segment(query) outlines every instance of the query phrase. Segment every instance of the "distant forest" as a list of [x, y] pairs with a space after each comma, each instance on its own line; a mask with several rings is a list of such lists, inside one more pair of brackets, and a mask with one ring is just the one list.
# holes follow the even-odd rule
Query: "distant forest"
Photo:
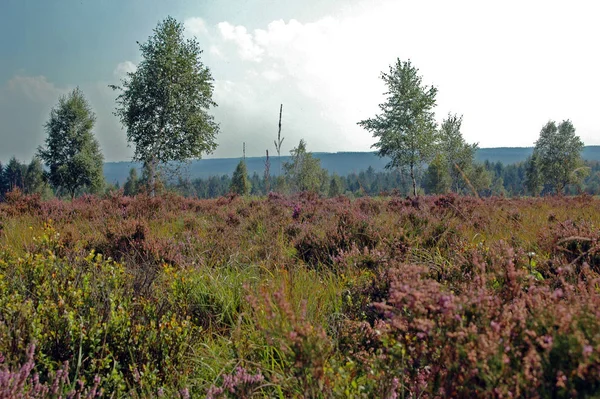
[[[405, 194], [409, 192], [410, 184], [406, 175], [397, 170], [388, 170], [384, 168], [388, 160], [369, 152], [313, 153], [313, 157], [320, 160], [322, 166], [329, 174], [327, 187], [322, 187], [321, 191], [323, 195], [373, 196], [383, 194]], [[486, 148], [477, 150], [476, 158], [485, 168], [484, 183], [479, 185], [486, 188], [476, 190], [477, 194], [482, 196], [501, 195], [510, 197], [528, 195], [525, 185], [526, 175], [526, 159], [533, 153], [533, 148]], [[231, 188], [232, 174], [240, 159], [229, 158], [225, 159], [209, 159], [196, 161], [183, 168], [181, 176], [167, 184], [169, 188], [184, 195], [202, 198], [213, 198], [228, 194]], [[586, 177], [579, 184], [567, 186], [566, 194], [585, 194], [600, 195], [600, 146], [588, 146], [581, 152], [586, 166], [590, 168]], [[266, 195], [266, 186], [263, 175], [265, 164], [265, 157], [246, 158], [248, 175], [251, 185], [250, 195]], [[120, 187], [126, 179], [131, 166], [142, 166], [129, 163], [107, 163], [104, 170], [108, 182], [113, 181]], [[278, 157], [272, 157], [270, 172], [272, 177], [278, 176], [279, 162]], [[426, 179], [421, 184], [422, 192], [428, 194], [433, 192]], [[281, 156], [282, 165], [290, 161], [290, 157]], [[272, 185], [272, 189], [285, 191], [285, 187], [277, 187]], [[421, 175], [427, 170], [425, 164], [420, 170]], [[473, 194], [468, 187], [464, 194]]]
[[[377, 172], [381, 172], [389, 161], [386, 157], [379, 158], [375, 152], [339, 152], [335, 153], [313, 152], [313, 157], [321, 160], [321, 166], [331, 174], [336, 174], [340, 176], [346, 176], [359, 173], [371, 167]], [[193, 161], [181, 169], [184, 178], [194, 180], [199, 178], [204, 179], [226, 175], [232, 175], [240, 158], [214, 158]], [[505, 166], [524, 162], [533, 152], [533, 147], [504, 147], [500, 148], [478, 148], [475, 154], [475, 161], [482, 162], [501, 163]], [[122, 185], [126, 180], [132, 167], [137, 168], [140, 172], [142, 168], [141, 163], [123, 162], [106, 162], [104, 166], [104, 175], [107, 182]], [[246, 157], [245, 161], [249, 175], [256, 173], [262, 176], [264, 169], [265, 157]], [[586, 161], [600, 161], [600, 146], [585, 146], [581, 154], [582, 158]], [[271, 167], [270, 174], [274, 176], [279, 174], [279, 160], [277, 156], [271, 156]], [[290, 156], [281, 156], [281, 163], [290, 162]]]
[[[383, 194], [409, 194], [410, 184], [406, 174], [398, 170], [384, 169], [388, 159], [378, 157], [374, 152], [341, 152], [337, 153], [312, 153], [327, 175], [318, 191], [325, 196], [347, 195], [351, 197], [372, 196]], [[510, 197], [528, 195], [526, 187], [526, 160], [533, 153], [533, 148], [477, 148], [475, 159], [484, 167], [483, 181], [475, 184], [478, 188], [465, 186], [462, 193], [472, 195], [474, 188], [480, 196], [500, 195]], [[231, 190], [233, 172], [239, 162], [237, 158], [200, 159], [179, 167], [175, 175], [163, 174], [163, 188], [183, 195], [201, 198], [214, 198], [228, 194]], [[37, 159], [26, 165], [13, 158], [5, 167], [0, 166], [0, 201], [9, 190], [18, 188], [25, 193], [40, 192], [45, 199], [53, 196], [52, 190], [43, 177], [42, 165]], [[271, 182], [268, 190], [264, 177], [265, 157], [250, 157], [245, 159], [251, 195], [266, 195], [268, 191], [286, 192], [285, 181], [279, 173], [281, 161], [282, 168], [292, 159], [288, 156], [270, 157], [271, 163], [270, 168]], [[109, 162], [104, 164], [104, 173], [107, 183], [106, 192], [122, 188], [128, 196], [135, 194], [144, 183], [142, 164], [127, 162]], [[565, 194], [582, 194], [600, 195], [600, 146], [586, 146], [582, 152], [585, 167], [589, 169], [585, 178], [578, 183], [567, 186]], [[429, 194], [435, 191], [424, 178], [420, 186], [421, 193]], [[426, 164], [419, 171], [420, 177], [425, 177]], [[132, 180], [132, 169], [137, 171]], [[131, 187], [138, 187], [133, 192]]]
[[[351, 172], [344, 176], [332, 175], [328, 189], [321, 192], [329, 196], [346, 195], [350, 197], [369, 196], [392, 194], [407, 195], [410, 190], [410, 183], [406, 175], [397, 170], [388, 171], [384, 170], [376, 171], [372, 166], [360, 172]], [[484, 161], [484, 165], [491, 183], [488, 187], [477, 191], [478, 196], [499, 196], [514, 197], [527, 195], [525, 184], [526, 175], [525, 162], [505, 165], [501, 161], [496, 162]], [[198, 178], [190, 180], [181, 179], [176, 183], [169, 185], [176, 191], [187, 196], [195, 196], [201, 198], [213, 198], [229, 194], [232, 179], [228, 174], [206, 178]], [[567, 186], [566, 195], [584, 194], [600, 195], [600, 161], [585, 161], [586, 166], [590, 167], [590, 173], [580, 184]], [[265, 181], [259, 173], [255, 172], [248, 177], [251, 183], [250, 195], [265, 195]], [[433, 193], [425, 180], [421, 186], [422, 192], [426, 194]]]

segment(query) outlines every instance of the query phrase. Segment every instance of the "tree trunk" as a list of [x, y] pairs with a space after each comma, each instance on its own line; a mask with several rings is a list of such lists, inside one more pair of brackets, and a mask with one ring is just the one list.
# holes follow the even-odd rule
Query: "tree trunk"
[[150, 197], [154, 197], [156, 193], [156, 158], [154, 157], [150, 160], [149, 167], [149, 182], [148, 182], [150, 189]]
[[416, 180], [414, 172], [414, 165], [411, 164], [410, 167], [410, 174], [412, 182], [413, 190], [413, 196], [416, 197], [417, 195], [416, 184]]

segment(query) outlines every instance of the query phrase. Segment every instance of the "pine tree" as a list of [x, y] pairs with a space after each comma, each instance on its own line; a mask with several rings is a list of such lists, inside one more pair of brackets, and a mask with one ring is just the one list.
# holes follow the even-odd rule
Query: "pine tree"
[[448, 168], [448, 163], [444, 155], [438, 154], [427, 167], [424, 178], [424, 185], [427, 193], [436, 194], [442, 194], [447, 193], [450, 189], [452, 180], [451, 179]]
[[129, 196], [133, 196], [137, 194], [139, 189], [139, 183], [140, 183], [138, 178], [137, 169], [135, 168], [131, 168], [129, 174], [129, 175], [124, 185], [124, 195]]
[[234, 172], [231, 182], [230, 190], [235, 193], [242, 195], [248, 195], [251, 190], [251, 184], [248, 178], [246, 164], [242, 159], [238, 164]]
[[44, 177], [44, 173], [42, 163], [38, 157], [34, 157], [31, 162], [27, 167], [25, 174], [24, 183], [24, 191], [28, 194], [45, 194], [48, 188]]

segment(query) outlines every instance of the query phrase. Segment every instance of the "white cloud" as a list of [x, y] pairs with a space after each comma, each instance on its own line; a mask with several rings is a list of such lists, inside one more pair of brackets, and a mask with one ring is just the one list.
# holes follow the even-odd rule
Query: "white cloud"
[[45, 104], [58, 101], [59, 96], [67, 93], [68, 89], [66, 88], [57, 88], [54, 84], [49, 82], [45, 76], [30, 76], [16, 75], [7, 82], [7, 86], [2, 96], [10, 97], [23, 97], [30, 101]]
[[439, 88], [436, 112], [439, 122], [450, 112], [464, 114], [463, 134], [469, 142], [479, 142], [481, 147], [500, 146], [532, 146], [547, 119], [571, 119], [587, 144], [600, 144], [600, 124], [596, 117], [598, 102], [594, 94], [600, 92], [600, 56], [593, 51], [600, 29], [593, 18], [600, 10], [594, 3], [577, 4], [509, 1], [495, 4], [473, 1], [442, 1], [404, 2], [389, 0], [369, 0], [334, 15], [309, 22], [275, 20], [260, 29], [251, 30], [228, 21], [217, 24], [219, 35], [213, 38], [212, 45], [221, 49], [226, 65], [216, 61], [209, 65], [217, 77], [219, 68], [226, 70], [226, 78], [234, 83], [235, 91], [243, 87], [244, 95], [236, 96], [229, 92], [226, 107], [252, 115], [243, 126], [234, 126], [229, 118], [224, 124], [224, 130], [235, 129], [238, 136], [272, 121], [279, 102], [284, 102], [284, 116], [288, 112], [287, 131], [307, 139], [310, 148], [316, 151], [368, 150], [374, 139], [355, 123], [376, 114], [385, 89], [378, 75], [397, 59], [410, 60], [419, 68], [425, 84], [433, 84]]
[[221, 59], [225, 59], [225, 57], [224, 55], [218, 46], [214, 45], [211, 45], [209, 49], [210, 54], [211, 54]]
[[[241, 142], [246, 141], [248, 155], [262, 155], [276, 137], [280, 103], [284, 104], [283, 119], [284, 153], [305, 138], [311, 151], [366, 151], [374, 141], [370, 134], [356, 125], [357, 121], [375, 115], [386, 91], [378, 75], [398, 58], [412, 61], [420, 70], [425, 84], [433, 84], [439, 88], [436, 113], [440, 121], [449, 111], [464, 114], [463, 133], [469, 142], [479, 142], [481, 146], [532, 146], [546, 120], [571, 118], [585, 144], [600, 144], [600, 123], [597, 117], [600, 82], [600, 58], [595, 40], [600, 34], [600, 26], [594, 21], [600, 6], [592, 2], [554, 2], [509, 0], [499, 3], [463, 0], [429, 0], [418, 2], [391, 0], [364, 0], [329, 16], [310, 21], [276, 20], [254, 29], [231, 20], [210, 25], [200, 18], [185, 19], [186, 32], [198, 37], [205, 52], [202, 59], [215, 77], [215, 100], [219, 105], [213, 113], [222, 126], [216, 156], [240, 156]], [[15, 76], [0, 89], [0, 120], [19, 120], [7, 128], [11, 135], [37, 134], [31, 149], [38, 145], [49, 110], [69, 88], [58, 87], [42, 76]], [[115, 93], [105, 88], [97, 89], [82, 86], [98, 115], [98, 136], [109, 160], [128, 159], [123, 132], [113, 115]], [[133, 62], [124, 60], [115, 67], [114, 76], [121, 77], [137, 68]], [[11, 143], [11, 136], [3, 136], [0, 142]]]
[[262, 75], [267, 81], [272, 82], [276, 82], [284, 78], [284, 76], [279, 72], [275, 70], [271, 69], [263, 72], [262, 71]]
[[196, 36], [206, 35], [208, 32], [205, 21], [202, 18], [196, 17], [192, 18], [184, 20], [184, 27], [187, 33]]
[[250, 34], [244, 26], [235, 26], [227, 22], [222, 22], [217, 25], [222, 39], [227, 42], [232, 42], [238, 46], [239, 57], [240, 56], [242, 60], [249, 60], [257, 62], [261, 62], [261, 56], [264, 50], [254, 42], [253, 36]]
[[119, 79], [122, 79], [126, 77], [128, 73], [136, 72], [135, 71], [138, 67], [132, 62], [127, 60], [120, 63], [116, 66], [113, 72], [113, 75]]

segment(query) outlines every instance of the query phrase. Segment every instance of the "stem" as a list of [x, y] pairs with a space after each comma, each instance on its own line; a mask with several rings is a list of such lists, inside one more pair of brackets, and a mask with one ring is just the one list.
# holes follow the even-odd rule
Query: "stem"
[[417, 195], [416, 185], [416, 181], [414, 171], [414, 166], [412, 163], [410, 166], [410, 174], [412, 182], [413, 190], [413, 196], [416, 197]]

